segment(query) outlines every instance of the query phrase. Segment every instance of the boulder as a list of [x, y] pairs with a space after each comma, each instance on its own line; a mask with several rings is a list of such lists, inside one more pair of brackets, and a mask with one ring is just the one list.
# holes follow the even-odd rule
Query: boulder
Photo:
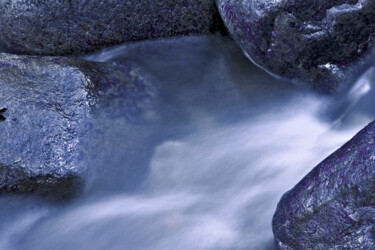
[[278, 205], [273, 220], [273, 230], [277, 249], [375, 249], [375, 122], [372, 122], [347, 143], [317, 166], [291, 190], [284, 194]]
[[217, 0], [218, 8], [226, 26], [233, 37], [241, 46], [249, 58], [256, 64], [275, 76], [302, 85], [310, 87], [322, 92], [327, 93], [335, 91], [342, 86], [346, 86], [356, 76], [370, 64], [372, 54], [375, 34], [375, 0], [350, 0], [316, 1], [284, 0], [277, 1], [257, 0]]
[[[58, 199], [71, 198], [82, 190], [88, 167], [84, 149], [81, 145], [81, 140], [85, 134], [94, 129], [92, 122], [95, 113], [105, 108], [111, 111], [107, 118], [120, 116], [127, 121], [135, 121], [147, 111], [155, 95], [154, 89], [140, 73], [134, 65], [128, 62], [117, 64], [96, 63], [77, 59], [58, 57], [19, 56], [2, 53], [0, 57], [0, 107], [1, 111], [0, 128], [0, 193], [36, 193], [49, 198]], [[107, 108], [111, 105], [112, 109]]]
[[93, 0], [52, 0], [48, 1], [30, 0], [1, 0], [0, 5], [0, 43], [7, 52], [22, 54], [45, 55], [61, 55], [91, 51], [100, 47], [113, 45], [129, 41], [179, 35], [200, 34], [210, 33], [216, 29], [219, 18], [214, 0], [165, 0], [161, 1], [139, 0], [109, 0], [105, 1]]

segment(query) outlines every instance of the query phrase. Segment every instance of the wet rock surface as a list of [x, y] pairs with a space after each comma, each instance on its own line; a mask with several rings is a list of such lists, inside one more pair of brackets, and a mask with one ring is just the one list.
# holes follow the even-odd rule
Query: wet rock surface
[[84, 150], [81, 146], [81, 139], [86, 133], [96, 129], [91, 123], [95, 113], [105, 107], [108, 113], [105, 119], [116, 117], [126, 121], [132, 122], [142, 118], [148, 111], [155, 94], [154, 90], [146, 79], [142, 77], [134, 65], [128, 62], [107, 64], [90, 62], [78, 59], [58, 57], [16, 56], [2, 53], [0, 57], [0, 104], [1, 108], [0, 133], [0, 193], [37, 193], [49, 198], [58, 199], [70, 198], [79, 193], [84, 185], [85, 175], [89, 168]]
[[375, 30], [375, 0], [369, 0], [304, 1], [290, 0], [275, 1], [255, 0], [238, 1], [234, 0], [217, 0], [218, 7], [225, 24], [233, 37], [256, 64], [278, 77], [290, 80], [296, 83], [308, 86], [323, 92], [330, 92], [351, 81], [371, 60], [371, 53], [373, 49]]
[[177, 35], [206, 34], [216, 30], [219, 18], [214, 0], [176, 0], [161, 1], [135, 0], [129, 1], [115, 0], [105, 1], [57, 0], [49, 1], [23, 0], [17, 1], [5, 0], [0, 2], [0, 44], [9, 52], [24, 54], [51, 55], [58, 55], [87, 52], [102, 47], [122, 43], [122, 42], [173, 36]]
[[372, 122], [351, 140], [316, 167], [291, 190], [284, 195], [279, 203], [273, 219], [273, 228], [277, 249], [375, 249], [375, 144], [375, 122]]

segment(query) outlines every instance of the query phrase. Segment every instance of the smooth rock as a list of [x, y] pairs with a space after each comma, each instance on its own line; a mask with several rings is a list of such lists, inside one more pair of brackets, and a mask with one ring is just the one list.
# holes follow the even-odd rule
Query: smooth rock
[[207, 34], [217, 29], [219, 17], [214, 0], [166, 0], [160, 1], [138, 0], [125, 1], [121, 0], [109, 0], [105, 1], [93, 0], [52, 0], [48, 1], [30, 0], [2, 0], [0, 4], [0, 42], [7, 52], [22, 54], [45, 55], [61, 55], [91, 51], [98, 48], [117, 44], [129, 41], [179, 35], [202, 34]]
[[375, 249], [375, 122], [372, 122], [347, 143], [317, 166], [291, 190], [284, 194], [278, 205], [273, 220], [273, 230], [277, 249]]
[[300, 85], [304, 85], [325, 93], [334, 91], [349, 84], [353, 79], [373, 61], [372, 56], [375, 33], [375, 0], [369, 0], [304, 1], [290, 0], [271, 1], [263, 0], [217, 0], [219, 11], [230, 33], [253, 62], [273, 75]]
[[122, 116], [124, 120], [131, 121], [139, 119], [148, 111], [155, 94], [154, 89], [145, 78], [141, 76], [136, 67], [128, 62], [117, 64], [94, 63], [78, 59], [59, 57], [18, 56], [3, 53], [0, 57], [0, 104], [2, 108], [0, 124], [0, 193], [37, 193], [49, 198], [58, 199], [71, 198], [82, 190], [88, 168], [84, 149], [81, 145], [81, 139], [87, 132], [95, 129], [92, 124], [93, 116], [103, 108], [111, 111], [106, 118]]

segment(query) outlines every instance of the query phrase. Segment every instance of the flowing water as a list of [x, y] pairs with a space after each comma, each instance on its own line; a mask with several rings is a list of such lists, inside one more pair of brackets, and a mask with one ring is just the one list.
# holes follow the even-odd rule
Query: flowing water
[[157, 106], [146, 122], [139, 124], [126, 123], [120, 119], [107, 121], [104, 117], [108, 109], [97, 115], [97, 124], [103, 131], [100, 136], [89, 136], [83, 141], [91, 158], [89, 183], [83, 195], [69, 204], [49, 204], [42, 201], [20, 197], [0, 197], [0, 249], [125, 249], [166, 250], [187, 249], [191, 250], [208, 249], [273, 249], [273, 240], [271, 220], [281, 195], [293, 186], [317, 164], [351, 138], [375, 116], [372, 108], [375, 102], [373, 90], [374, 69], [370, 70], [360, 77], [348, 94], [335, 97], [324, 97], [276, 80], [252, 65], [229, 38], [214, 36], [170, 39], [134, 43], [113, 48], [85, 58], [93, 61], [112, 62], [127, 60], [135, 62], [149, 79], [159, 86], [160, 95]]

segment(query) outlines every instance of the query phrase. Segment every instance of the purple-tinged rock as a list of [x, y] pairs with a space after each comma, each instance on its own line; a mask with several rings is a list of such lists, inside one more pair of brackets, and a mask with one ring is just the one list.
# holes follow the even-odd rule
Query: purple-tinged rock
[[120, 116], [125, 122], [132, 122], [148, 112], [155, 94], [153, 89], [145, 78], [141, 76], [135, 66], [128, 62], [117, 64], [95, 63], [78, 59], [59, 57], [18, 56], [6, 54], [0, 54], [0, 105], [1, 109], [0, 130], [0, 193], [35, 193], [55, 199], [69, 198], [80, 192], [85, 181], [88, 160], [80, 141], [87, 133], [96, 128], [92, 126], [94, 114], [104, 108], [109, 112], [107, 119]]
[[372, 122], [347, 143], [317, 166], [291, 190], [284, 194], [278, 205], [273, 221], [273, 228], [277, 249], [375, 249], [375, 122]]
[[375, 0], [334, 0], [330, 1], [282, 0], [277, 1], [263, 0], [217, 0], [218, 8], [226, 26], [233, 37], [240, 45], [251, 60], [256, 64], [275, 76], [292, 81], [297, 84], [308, 86], [322, 92], [331, 92], [342, 86], [346, 86], [359, 72], [366, 68], [371, 60], [375, 34]]
[[181, 35], [200, 34], [207, 34], [217, 29], [219, 17], [214, 0], [125, 0], [50, 0], [46, 1], [34, 0], [1, 0], [0, 5], [0, 44], [9, 52], [20, 54], [51, 55], [61, 55], [91, 51], [100, 47], [109, 46], [129, 41]]

